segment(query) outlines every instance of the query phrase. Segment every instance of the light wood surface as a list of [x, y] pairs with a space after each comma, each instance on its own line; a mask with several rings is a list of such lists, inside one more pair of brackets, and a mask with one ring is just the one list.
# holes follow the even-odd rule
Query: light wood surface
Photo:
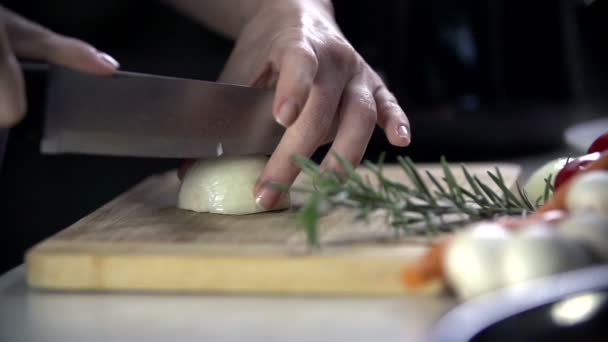
[[[178, 184], [174, 171], [167, 174], [152, 176], [68, 228], [35, 246], [26, 255], [27, 279], [30, 286], [58, 290], [113, 290], [190, 292], [194, 291], [217, 292], [388, 295], [406, 292], [399, 279], [403, 267], [425, 251], [430, 241], [425, 235], [397, 237], [380, 216], [373, 217], [367, 222], [355, 222], [352, 212], [342, 210], [334, 212], [322, 219], [321, 232], [322, 250], [312, 253], [306, 246], [304, 231], [297, 224], [296, 213], [303, 200], [301, 194], [292, 194], [293, 208], [287, 211], [240, 216], [231, 216], [190, 212], [175, 208]], [[507, 184], [514, 184], [521, 169], [514, 164], [498, 164]], [[486, 164], [467, 164], [468, 169], [487, 181], [486, 171], [495, 166]], [[406, 181], [402, 172], [397, 166], [385, 166], [385, 174], [391, 179]], [[437, 165], [418, 165], [436, 175], [442, 174]], [[439, 283], [426, 289], [426, 293], [437, 293], [441, 288]], [[463, 179], [462, 174], [455, 169], [457, 177]], [[306, 182], [303, 177], [296, 182]]]

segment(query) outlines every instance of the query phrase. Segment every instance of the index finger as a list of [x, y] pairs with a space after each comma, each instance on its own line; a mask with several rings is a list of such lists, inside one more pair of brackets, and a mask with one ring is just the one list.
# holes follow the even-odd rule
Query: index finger
[[74, 38], [66, 37], [56, 33], [42, 26], [6, 9], [3, 9], [7, 36], [16, 55], [20, 57], [28, 58], [47, 61], [52, 64], [60, 65], [82, 71], [95, 74], [106, 75], [112, 74], [119, 66], [118, 62], [113, 58], [107, 54], [99, 51], [89, 44]]
[[334, 83], [335, 78], [321, 84], [314, 85], [302, 113], [293, 124], [288, 128], [259, 178], [255, 191], [256, 201], [260, 207], [268, 209], [273, 208], [281, 195], [281, 191], [264, 186], [270, 182], [291, 185], [297, 176], [300, 170], [292, 159], [294, 155], [299, 155], [310, 157], [330, 132], [332, 123], [337, 110], [340, 99], [345, 83], [344, 81]]

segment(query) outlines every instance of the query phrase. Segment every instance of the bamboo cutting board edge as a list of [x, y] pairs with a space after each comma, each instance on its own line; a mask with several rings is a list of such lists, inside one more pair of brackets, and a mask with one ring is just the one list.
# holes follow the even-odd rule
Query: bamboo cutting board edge
[[[249, 256], [245, 257], [216, 255], [204, 257], [188, 255], [137, 255], [96, 255], [35, 252], [27, 255], [28, 271], [27, 275], [28, 283], [34, 288], [89, 290], [130, 290], [188, 292], [292, 293], [392, 295], [408, 293], [400, 282], [402, 269], [408, 259], [399, 253], [393, 256], [348, 255], [339, 257], [322, 255], [277, 257], [269, 256]], [[409, 250], [410, 256], [419, 255]], [[431, 291], [425, 288], [421, 293]], [[425, 250], [420, 247], [419, 254]]]

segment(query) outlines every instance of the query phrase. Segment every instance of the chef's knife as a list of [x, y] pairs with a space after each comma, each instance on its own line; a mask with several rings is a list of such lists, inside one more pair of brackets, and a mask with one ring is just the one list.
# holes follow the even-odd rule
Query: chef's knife
[[47, 95], [46, 116], [41, 151], [47, 154], [70, 153], [144, 157], [189, 158], [216, 157], [220, 151], [225, 155], [271, 154], [285, 130], [273, 120], [272, 111], [273, 92], [269, 90], [219, 83], [127, 72], [118, 72], [111, 76], [94, 76], [62, 68], [51, 68]]

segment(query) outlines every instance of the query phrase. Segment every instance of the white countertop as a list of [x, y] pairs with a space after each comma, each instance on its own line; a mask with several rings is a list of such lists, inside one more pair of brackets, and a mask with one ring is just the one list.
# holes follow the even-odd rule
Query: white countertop
[[69, 293], [46, 292], [29, 289], [25, 282], [24, 267], [20, 266], [0, 277], [0, 342], [25, 341], [65, 342], [70, 341], [149, 341], [265, 341], [350, 341], [424, 341], [434, 322], [455, 304], [453, 299], [446, 297], [431, 297], [413, 296], [370, 298], [303, 296], [299, 297], [277, 296], [242, 296], [179, 294]]

